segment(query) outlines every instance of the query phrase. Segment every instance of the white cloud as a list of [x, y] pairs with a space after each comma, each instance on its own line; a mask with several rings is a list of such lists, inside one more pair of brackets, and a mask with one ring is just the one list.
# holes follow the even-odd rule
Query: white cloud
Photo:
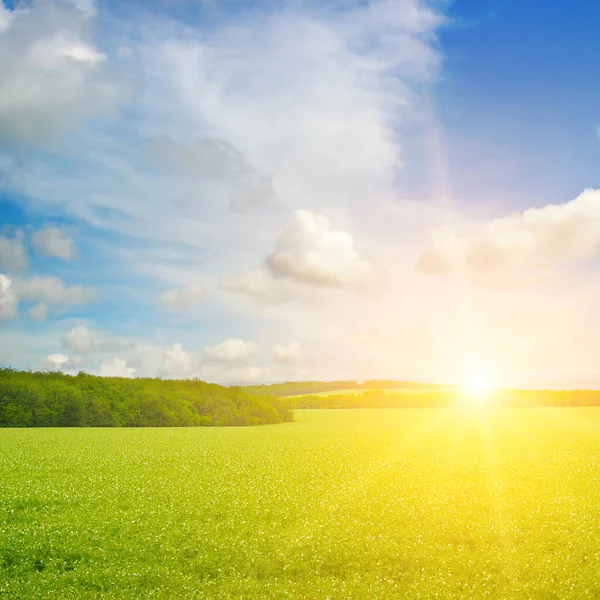
[[267, 266], [275, 277], [288, 278], [303, 283], [327, 286], [340, 286], [358, 282], [362, 278], [369, 275], [372, 267], [368, 261], [360, 259], [354, 247], [354, 239], [348, 232], [331, 229], [329, 220], [323, 215], [304, 210], [297, 210], [277, 239], [275, 251], [267, 257]]
[[0, 274], [0, 321], [12, 319], [17, 315], [18, 309], [18, 299], [13, 287], [13, 284], [11, 278], [4, 274]]
[[[357, 221], [375, 205], [397, 200], [393, 177], [402, 161], [397, 125], [420, 111], [417, 93], [436, 71], [439, 57], [433, 34], [444, 18], [421, 0], [374, 0], [370, 2], [326, 3], [317, 10], [301, 2], [258, 5], [250, 18], [247, 12], [222, 11], [209, 30], [164, 19], [132, 19], [132, 29], [106, 9], [116, 25], [104, 44], [135, 46], [130, 68], [136, 68], [137, 95], [128, 109], [137, 115], [135, 128], [125, 119], [116, 127], [94, 121], [94, 129], [80, 132], [89, 152], [70, 157], [68, 176], [41, 156], [25, 164], [9, 164], [4, 170], [11, 186], [45, 203], [60, 207], [96, 225], [162, 240], [220, 247], [257, 246], [262, 230], [247, 226], [240, 241], [237, 228], [229, 222], [215, 224], [213, 217], [226, 205], [239, 209], [264, 205], [270, 195], [287, 208], [300, 206], [335, 217], [338, 211]], [[17, 138], [38, 138], [52, 123], [53, 137], [64, 129], [64, 119], [106, 105], [114, 88], [103, 72], [112, 59], [102, 61], [89, 33], [100, 22], [56, 1], [47, 0], [26, 11], [18, 8], [2, 38], [11, 33], [10, 57], [19, 56], [14, 68], [32, 87], [32, 98], [12, 104], [5, 124]], [[54, 40], [57, 28], [73, 48], [58, 50], [51, 44], [42, 54], [50, 59], [58, 53], [65, 60], [49, 74], [27, 53], [34, 40]], [[155, 167], [165, 157], [171, 172], [149, 167], [138, 148], [157, 145]], [[35, 120], [14, 113], [22, 111], [35, 112]], [[77, 69], [70, 79], [62, 71]], [[30, 124], [31, 131], [14, 132]], [[132, 130], [143, 139], [131, 139]], [[182, 215], [182, 205], [191, 213]]]
[[303, 10], [301, 5], [273, 11], [266, 17], [239, 21], [214, 30], [210, 35], [169, 40], [152, 54], [166, 74], [166, 82], [184, 102], [184, 108], [194, 120], [240, 151], [247, 162], [271, 177], [278, 197], [289, 206], [308, 206], [313, 208], [334, 204], [345, 206], [363, 202], [367, 194], [373, 197], [389, 193], [391, 176], [399, 163], [399, 151], [392, 134], [393, 127], [410, 112], [413, 99], [412, 83], [429, 79], [436, 68], [438, 55], [432, 43], [432, 32], [443, 20], [423, 2], [415, 0], [378, 0], [368, 3], [349, 3], [317, 11]]
[[[116, 265], [93, 261], [101, 280], [107, 272], [113, 282], [126, 267], [131, 274], [129, 302], [137, 323], [146, 318], [145, 307], [153, 304], [141, 279], [135, 279], [144, 260], [143, 278], [151, 273], [168, 291], [161, 300], [174, 308], [190, 304], [186, 284], [197, 277], [208, 286], [221, 278], [220, 289], [275, 306], [257, 308], [234, 298], [206, 299], [201, 316], [217, 329], [224, 323], [235, 324], [237, 338], [253, 339], [257, 329], [247, 321], [256, 317], [264, 327], [262, 343], [270, 352], [269, 373], [263, 367], [247, 364], [253, 351], [225, 348], [204, 356], [194, 328], [184, 332], [168, 331], [160, 320], [151, 328], [159, 338], [183, 342], [166, 349], [154, 339], [128, 353], [114, 349], [114, 355], [141, 374], [173, 376], [202, 375], [217, 381], [252, 381], [278, 370], [289, 373], [298, 355], [292, 344], [272, 344], [281, 340], [301, 339], [307, 356], [322, 352], [322, 365], [310, 365], [316, 378], [350, 368], [347, 334], [360, 318], [366, 328], [378, 318], [390, 321], [410, 313], [411, 307], [402, 304], [403, 292], [389, 299], [390, 311], [349, 292], [380, 267], [372, 252], [381, 238], [382, 204], [400, 205], [395, 175], [403, 160], [404, 131], [397, 126], [421, 111], [416, 93], [435, 71], [438, 57], [432, 35], [440, 20], [426, 4], [413, 0], [322, 3], [316, 9], [301, 2], [261, 3], [250, 17], [247, 11], [220, 11], [210, 29], [163, 20], [132, 19], [132, 30], [108, 7], [101, 22], [76, 16], [47, 28], [74, 31], [72, 48], [53, 60], [60, 42], [47, 43], [47, 53], [56, 78], [46, 82], [48, 97], [60, 96], [52, 111], [64, 110], [67, 96], [82, 105], [73, 111], [76, 120], [88, 115], [75, 82], [59, 94], [64, 63], [81, 74], [81, 85], [87, 90], [90, 76], [94, 86], [120, 46], [131, 48], [114, 66], [135, 71], [138, 95], [125, 114], [137, 117], [108, 123], [96, 119], [57, 149], [67, 155], [0, 156], [0, 177], [8, 188], [41, 204], [52, 215], [57, 208], [93, 225], [91, 243], [108, 231], [106, 258], [124, 248], [122, 234], [135, 235], [136, 258]], [[55, 126], [31, 124], [21, 113], [32, 108], [31, 102], [0, 113], [1, 135], [22, 141], [52, 140], [74, 124], [60, 113]], [[85, 352], [85, 368], [100, 370], [101, 332], [93, 330], [89, 340], [66, 342]], [[110, 33], [99, 30], [107, 58], [103, 61], [87, 30], [113, 20], [116, 26]], [[299, 206], [307, 210], [296, 213], [275, 244], [283, 217]], [[384, 224], [404, 244], [401, 218]], [[235, 208], [260, 208], [261, 213], [231, 214]], [[34, 121], [49, 117], [50, 107], [42, 106]], [[283, 301], [298, 299], [309, 300], [300, 306]], [[34, 61], [25, 50], [18, 60]], [[130, 354], [139, 358], [140, 366], [133, 363]], [[153, 253], [163, 255], [158, 266]], [[101, 359], [114, 357], [107, 349]]]
[[192, 355], [185, 351], [181, 343], [176, 342], [164, 352], [163, 358], [159, 368], [159, 373], [164, 376], [172, 378], [187, 378], [195, 376], [199, 370], [199, 360], [196, 356]]
[[65, 130], [85, 117], [105, 110], [115, 103], [119, 91], [102, 66], [105, 56], [94, 47], [91, 38], [92, 25], [88, 15], [72, 5], [56, 0], [34, 0], [33, 4], [21, 3], [10, 13], [3, 7], [0, 22], [0, 141], [43, 143], [55, 139]]
[[111, 336], [104, 332], [89, 328], [84, 325], [77, 325], [62, 336], [62, 344], [63, 348], [74, 351], [81, 355], [95, 355], [103, 353], [123, 352], [127, 350], [135, 350], [135, 345], [133, 342], [120, 339]]
[[245, 362], [257, 354], [260, 349], [258, 345], [252, 342], [247, 342], [240, 339], [228, 339], [215, 346], [207, 346], [204, 350], [205, 357], [212, 361], [228, 363], [229, 362]]
[[93, 289], [78, 285], [67, 288], [61, 278], [55, 277], [33, 276], [26, 279], [15, 280], [15, 288], [19, 296], [24, 299], [30, 301], [36, 301], [48, 304], [70, 305], [71, 306], [82, 305], [95, 300], [98, 298], [98, 293]]
[[185, 349], [182, 343], [176, 342], [165, 348], [142, 340], [125, 343], [93, 329], [80, 325], [69, 331], [62, 339], [64, 351], [61, 355], [69, 355], [68, 366], [105, 376], [157, 376], [180, 379], [197, 377], [206, 380], [222, 383], [237, 383], [257, 381], [264, 377], [267, 372], [266, 368], [249, 364], [242, 354], [249, 359], [254, 354], [252, 346], [239, 348], [226, 345], [221, 350], [227, 356], [222, 359], [207, 358], [203, 361], [199, 354]]
[[38, 253], [44, 256], [59, 258], [65, 260], [69, 260], [75, 257], [77, 253], [77, 249], [73, 240], [62, 230], [54, 226], [49, 226], [35, 232], [31, 236], [31, 241], [34, 248]]
[[96, 12], [96, 0], [66, 0], [76, 6], [76, 8], [88, 16], [94, 16]]
[[239, 340], [228, 340], [224, 344], [220, 344], [215, 352], [216, 356], [207, 356], [205, 351], [205, 356], [209, 362], [203, 362], [199, 356], [191, 352], [186, 351], [181, 343], [175, 342], [163, 352], [158, 372], [161, 376], [169, 378], [186, 378], [197, 377], [204, 380], [225, 384], [230, 383], [242, 383], [260, 380], [266, 373], [266, 368], [244, 363], [255, 354], [255, 345], [246, 343]]
[[486, 223], [473, 225], [457, 231], [443, 230], [432, 232], [433, 247], [422, 254], [417, 262], [417, 269], [432, 275], [441, 275], [466, 272], [481, 274], [529, 269], [551, 269], [567, 261], [591, 259], [600, 249], [600, 190], [588, 189], [572, 201], [562, 204], [551, 204], [538, 208], [530, 208], [522, 212], [494, 219]]
[[101, 362], [100, 371], [100, 375], [107, 377], [132, 377], [135, 373], [136, 369], [129, 366], [127, 360], [117, 357]]
[[23, 244], [23, 237], [22, 232], [17, 232], [16, 236], [11, 238], [0, 236], [0, 267], [9, 271], [17, 271], [26, 269], [28, 265], [27, 252]]
[[224, 380], [233, 383], [250, 383], [258, 381], [264, 378], [268, 371], [263, 367], [252, 365], [251, 366], [239, 367], [234, 369], [230, 369], [225, 376]]
[[165, 308], [173, 310], [183, 310], [190, 309], [198, 305], [204, 296], [204, 290], [203, 286], [196, 282], [192, 282], [187, 287], [178, 289], [173, 289], [163, 292], [158, 299]]
[[[252, 264], [240, 265], [241, 257], [256, 256], [258, 261], [270, 253], [264, 242], [279, 223], [282, 211], [304, 206], [316, 217], [322, 212], [338, 225], [342, 213], [357, 240], [367, 240], [374, 225], [362, 217], [375, 213], [374, 207], [398, 200], [393, 178], [402, 162], [398, 125], [421, 110], [416, 93], [436, 70], [439, 59], [433, 35], [442, 18], [428, 3], [417, 0], [372, 0], [311, 7], [301, 3], [261, 4], [251, 18], [246, 11], [220, 13], [209, 31], [195, 25], [141, 18], [130, 31], [116, 13], [107, 12], [119, 26], [104, 40], [108, 59], [94, 62], [94, 52], [99, 52], [86, 28], [104, 24], [65, 9], [72, 16], [64, 21], [75, 39], [93, 52], [73, 52], [82, 60], [68, 59], [98, 75], [111, 62], [109, 45], [134, 47], [130, 62], [117, 68], [135, 68], [139, 94], [128, 108], [137, 117], [134, 128], [129, 120], [107, 124], [94, 120], [93, 128], [81, 130], [77, 142], [85, 143], [86, 153], [68, 155], [68, 174], [42, 155], [24, 163], [8, 157], [2, 172], [12, 189], [71, 213], [99, 227], [159, 242], [182, 243], [220, 258], [202, 263], [202, 281], [217, 279], [222, 273], [244, 274], [222, 280], [223, 289], [232, 289], [265, 303], [306, 294], [299, 286], [341, 287], [351, 278], [351, 247], [339, 248], [341, 263], [315, 268], [298, 248], [273, 253], [272, 270], [245, 272]], [[261, 222], [228, 214], [227, 205], [239, 208], [262, 206]], [[153, 169], [148, 167], [147, 145], [157, 154]], [[188, 265], [188, 280], [198, 274], [197, 265]], [[333, 260], [330, 248], [319, 247], [318, 252]], [[26, 16], [17, 13], [8, 31]], [[54, 79], [47, 82], [48, 95], [54, 94]], [[274, 207], [263, 200], [273, 196]], [[159, 169], [161, 159], [170, 163]], [[354, 243], [349, 233], [344, 238]]]
[[151, 163], [163, 171], [190, 180], [202, 181], [204, 186], [209, 182], [220, 185], [223, 197], [231, 210], [240, 212], [261, 207], [274, 199], [274, 192], [271, 180], [265, 175], [258, 172], [249, 165], [242, 153], [226, 140], [208, 137], [199, 138], [192, 144], [181, 143], [169, 136], [164, 135], [150, 140], [148, 152]]
[[257, 302], [267, 304], [278, 303], [308, 296], [307, 288], [295, 282], [286, 280], [275, 279], [271, 273], [265, 269], [255, 269], [233, 276], [225, 276], [220, 279], [219, 288], [229, 293], [244, 295]]
[[28, 313], [29, 318], [34, 321], [39, 322], [47, 321], [46, 320], [48, 316], [48, 309], [47, 305], [43, 304], [38, 304], [29, 308]]
[[11, 12], [5, 5], [3, 1], [0, 5], [0, 33], [4, 31], [9, 26], [11, 18]]
[[277, 344], [272, 347], [271, 354], [271, 361], [282, 364], [287, 364], [291, 365], [301, 363], [305, 358], [303, 349], [299, 342], [293, 340], [288, 345], [282, 344]]
[[266, 257], [266, 268], [253, 269], [237, 275], [222, 277], [219, 283], [221, 289], [230, 293], [245, 295], [260, 303], [279, 303], [294, 299], [309, 299], [314, 295], [310, 288], [328, 288], [351, 287], [357, 289], [370, 287], [379, 279], [372, 264], [359, 256], [354, 246], [354, 239], [348, 232], [332, 229], [329, 220], [323, 215], [304, 210], [297, 210], [277, 238], [274, 251]]
[[95, 332], [82, 325], [78, 325], [63, 336], [62, 341], [63, 346], [68, 349], [73, 350], [80, 354], [86, 354], [91, 350], [95, 343]]
[[254, 365], [246, 365], [240, 366], [228, 364], [212, 364], [203, 366], [201, 372], [201, 377], [207, 381], [216, 382], [224, 384], [247, 384], [263, 380], [267, 375], [268, 372], [266, 368]]
[[45, 362], [49, 364], [54, 368], [59, 369], [65, 365], [69, 362], [69, 357], [63, 354], [59, 353], [49, 355], [45, 358]]

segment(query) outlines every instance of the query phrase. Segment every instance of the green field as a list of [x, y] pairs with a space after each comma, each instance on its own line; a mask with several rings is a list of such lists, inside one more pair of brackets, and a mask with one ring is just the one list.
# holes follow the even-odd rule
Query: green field
[[499, 410], [333, 410], [297, 411], [295, 423], [247, 428], [77, 429], [0, 429], [0, 598], [20, 599], [123, 598], [242, 598], [571, 599], [600, 598], [600, 409], [539, 409]]

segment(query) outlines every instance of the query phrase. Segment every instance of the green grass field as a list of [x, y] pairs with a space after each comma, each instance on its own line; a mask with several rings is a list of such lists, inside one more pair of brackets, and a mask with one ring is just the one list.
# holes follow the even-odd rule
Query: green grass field
[[125, 429], [0, 429], [0, 599], [143, 598], [236, 598], [571, 599], [600, 598], [600, 409], [444, 410], [372, 410], [298, 411], [295, 423], [247, 428]]

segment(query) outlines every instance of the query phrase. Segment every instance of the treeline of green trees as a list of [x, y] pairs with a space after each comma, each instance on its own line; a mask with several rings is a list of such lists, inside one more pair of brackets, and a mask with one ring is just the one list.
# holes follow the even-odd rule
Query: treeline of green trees
[[334, 391], [341, 391], [351, 389], [362, 389], [369, 390], [374, 388], [387, 389], [437, 389], [443, 387], [432, 384], [407, 382], [388, 380], [369, 380], [362, 383], [349, 380], [344, 380], [340, 381], [311, 381], [289, 382], [270, 384], [247, 386], [245, 388], [249, 393], [256, 394], [262, 394], [266, 393], [278, 396], [289, 396], [319, 393]]
[[335, 409], [358, 408], [435, 408], [452, 405], [455, 401], [454, 394], [437, 391], [420, 391], [413, 394], [409, 392], [403, 393], [388, 393], [378, 390], [370, 390], [362, 393], [346, 394], [342, 393], [323, 396], [315, 395], [305, 395], [293, 397], [288, 399], [290, 407], [300, 409]]
[[231, 426], [279, 423], [294, 419], [286, 400], [267, 394], [254, 395], [239, 387], [225, 387], [196, 380], [167, 380], [144, 378], [99, 377], [81, 373], [75, 376], [52, 372], [26, 372], [0, 368], [0, 427], [74, 427], [83, 426], [100, 427]]
[[[413, 393], [388, 393], [384, 391], [372, 390], [357, 394], [333, 394], [325, 396], [311, 395], [299, 396], [287, 399], [291, 408], [300, 409], [394, 408], [440, 408], [474, 403], [474, 399], [466, 397], [458, 391], [449, 389], [443, 389]], [[586, 390], [557, 391], [551, 390], [503, 390], [495, 393], [485, 404], [500, 407], [583, 407], [600, 406], [600, 391]]]

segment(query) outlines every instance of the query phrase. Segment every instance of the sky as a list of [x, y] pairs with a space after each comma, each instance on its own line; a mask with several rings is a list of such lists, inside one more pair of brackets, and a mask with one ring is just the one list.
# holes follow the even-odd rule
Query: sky
[[590, 387], [599, 385], [600, 293], [600, 39], [596, 34], [600, 3], [545, 1], [543, 12], [534, 0], [159, 0], [44, 0], [0, 2], [0, 365], [19, 369], [81, 371], [110, 376], [194, 377], [227, 384], [309, 379], [397, 379], [455, 383], [480, 372], [504, 387]]

